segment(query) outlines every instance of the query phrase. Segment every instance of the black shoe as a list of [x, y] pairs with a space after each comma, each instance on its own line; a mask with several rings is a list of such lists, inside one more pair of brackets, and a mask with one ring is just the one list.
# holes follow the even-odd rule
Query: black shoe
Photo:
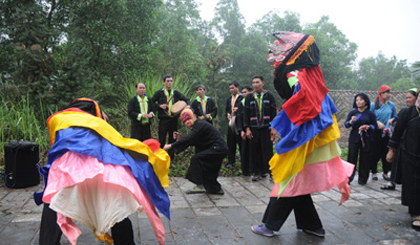
[[366, 182], [360, 181], [358, 181], [358, 184], [361, 185], [366, 185]]
[[252, 181], [257, 181], [261, 179], [261, 175], [257, 174], [258, 175], [254, 175], [252, 178]]
[[266, 173], [265, 173], [261, 174], [262, 179], [263, 178], [265, 178], [269, 175]]
[[389, 181], [390, 181], [390, 177], [387, 176], [387, 174], [383, 174], [382, 176], [384, 180]]
[[395, 184], [391, 183], [392, 184], [387, 184], [383, 186], [380, 187], [381, 190], [395, 190], [396, 188]]

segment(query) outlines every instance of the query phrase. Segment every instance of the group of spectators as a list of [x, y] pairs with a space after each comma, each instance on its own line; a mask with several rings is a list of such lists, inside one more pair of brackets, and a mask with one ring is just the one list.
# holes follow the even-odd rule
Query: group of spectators
[[[257, 75], [252, 78], [252, 86], [243, 86], [240, 94], [240, 86], [237, 81], [233, 81], [228, 84], [231, 95], [227, 99], [225, 112], [230, 126], [228, 127], [226, 141], [219, 131], [214, 128], [213, 121], [217, 114], [218, 109], [214, 101], [211, 97], [206, 96], [206, 89], [204, 85], [197, 85], [196, 90], [197, 96], [192, 102], [180, 92], [173, 88], [173, 79], [170, 74], [163, 77], [164, 88], [158, 91], [149, 99], [146, 94], [146, 87], [144, 83], [136, 84], [136, 95], [128, 102], [128, 114], [132, 121], [131, 128], [131, 138], [135, 138], [141, 141], [151, 138], [150, 124], [157, 111], [159, 122], [158, 136], [161, 148], [167, 150], [171, 158], [191, 145], [195, 145], [196, 153], [192, 158], [187, 174], [187, 178], [197, 185], [186, 193], [188, 194], [203, 193], [222, 194], [224, 193], [216, 179], [224, 157], [228, 156], [227, 168], [235, 163], [237, 148], [239, 146], [242, 174], [246, 176], [253, 175], [252, 180], [256, 181], [269, 175], [269, 161], [273, 155], [273, 145], [271, 138], [270, 123], [277, 114], [276, 104], [273, 95], [264, 89], [264, 77]], [[187, 105], [181, 115], [174, 115], [171, 110], [172, 106], [182, 99]], [[191, 132], [184, 138], [177, 130], [179, 116], [183, 123], [192, 128]], [[213, 159], [214, 154], [218, 155], [217, 160]]]
[[[384, 85], [380, 87], [377, 97], [374, 102], [370, 103], [369, 97], [364, 93], [360, 93], [355, 96], [353, 106], [354, 110], [349, 112], [345, 122], [345, 127], [351, 128], [349, 140], [348, 162], [358, 165], [358, 183], [364, 186], [369, 178], [369, 172], [372, 172], [372, 180], [378, 180], [377, 172], [378, 161], [381, 160], [383, 172], [382, 178], [390, 182], [380, 188], [383, 190], [395, 190], [397, 184], [402, 184], [402, 204], [408, 206], [409, 212], [413, 219], [412, 227], [420, 229], [420, 145], [419, 141], [420, 129], [420, 118], [418, 94], [418, 90], [415, 88], [408, 90], [406, 94], [406, 108], [401, 109], [397, 115], [395, 104], [390, 101], [391, 95], [391, 87]], [[349, 179], [349, 184], [353, 180], [356, 171], [356, 167]]]

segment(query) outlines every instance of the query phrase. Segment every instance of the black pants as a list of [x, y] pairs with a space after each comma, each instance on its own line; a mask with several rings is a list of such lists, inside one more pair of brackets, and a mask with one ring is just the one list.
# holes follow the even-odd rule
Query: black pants
[[[162, 149], [166, 143], [166, 140], [168, 136], [168, 144], [172, 143], [176, 140], [173, 137], [173, 132], [177, 131], [178, 123], [178, 117], [170, 117], [166, 118], [161, 118], [159, 122], [159, 130], [158, 128], [159, 142]], [[172, 160], [174, 156], [174, 151], [172, 149], [167, 152]]]
[[236, 161], [236, 153], [237, 145], [239, 146], [239, 150], [241, 153], [241, 149], [242, 139], [239, 133], [237, 136], [231, 129], [232, 128], [228, 127], [227, 140], [227, 144], [229, 149], [228, 158], [228, 164], [234, 164]]
[[252, 135], [253, 137], [250, 141], [250, 168], [252, 173], [256, 174], [260, 174], [269, 173], [269, 162], [273, 155], [273, 145], [271, 141], [270, 129], [266, 128], [257, 129], [251, 128]]
[[280, 229], [290, 214], [293, 209], [294, 211], [296, 223], [298, 229], [303, 229], [314, 230], [322, 228], [322, 224], [314, 205], [310, 194], [306, 195], [291, 197], [283, 197], [278, 199], [272, 196], [264, 214], [262, 221], [266, 226], [269, 229], [276, 231], [280, 230]]
[[245, 175], [249, 175], [250, 173], [250, 140], [246, 138], [245, 140], [242, 140], [241, 155], [241, 164], [242, 174]]
[[130, 138], [139, 139], [137, 140], [143, 141], [151, 138], [151, 135], [150, 124], [146, 124], [144, 125], [139, 125], [131, 126], [131, 134]]
[[372, 166], [371, 165], [372, 173], [377, 173], [378, 171], [377, 172], [378, 161], [381, 160], [383, 169], [383, 171], [386, 175], [391, 169], [391, 163], [387, 161], [386, 160], [386, 156], [388, 151], [388, 147], [387, 147], [389, 140], [389, 136], [382, 137], [382, 131], [378, 131], [374, 133], [375, 137], [375, 141], [373, 145]]
[[223, 159], [228, 155], [224, 151], [223, 153], [212, 150], [206, 150], [197, 153], [191, 158], [190, 165], [186, 174], [186, 178], [192, 182], [197, 185], [203, 185], [207, 192], [211, 193], [215, 193], [221, 190], [221, 185], [217, 180]]
[[366, 183], [369, 177], [369, 172], [371, 168], [371, 156], [369, 152], [365, 152], [364, 148], [362, 146], [362, 142], [355, 143], [351, 142], [349, 142], [348, 161], [349, 162], [355, 165], [355, 167], [352, 174], [349, 178], [350, 182], [354, 179], [358, 157], [359, 157], [359, 168], [358, 172], [359, 174], [358, 181], [362, 183]]
[[[49, 204], [44, 204], [41, 221], [41, 225], [39, 239], [39, 245], [59, 245], [62, 233], [61, 229], [57, 223], [57, 213], [53, 210], [49, 208]], [[131, 245], [135, 244], [134, 241], [133, 231], [131, 221], [127, 218], [120, 222], [115, 224], [111, 229], [113, 239], [115, 245]]]

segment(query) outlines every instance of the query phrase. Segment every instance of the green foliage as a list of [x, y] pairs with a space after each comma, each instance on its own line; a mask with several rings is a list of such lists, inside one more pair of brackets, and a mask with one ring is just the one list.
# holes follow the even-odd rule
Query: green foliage
[[187, 78], [192, 81], [197, 80], [203, 77], [205, 72], [202, 66], [202, 57], [198, 49], [201, 32], [200, 31], [200, 18], [196, 3], [192, 0], [167, 0], [164, 5], [160, 8], [158, 13], [159, 17], [158, 22], [159, 27], [156, 41], [152, 46], [157, 50], [154, 59], [150, 60], [151, 64], [155, 67], [159, 74], [172, 74], [181, 77], [183, 80]]
[[352, 74], [351, 70], [356, 58], [357, 45], [349, 41], [347, 38], [333, 23], [329, 22], [329, 17], [323, 16], [319, 22], [309, 25], [304, 29], [304, 33], [313, 35], [320, 50], [320, 66], [322, 70], [327, 87], [331, 89], [337, 89], [341, 87], [343, 82], [352, 79], [351, 73]]
[[[50, 142], [48, 130], [46, 124], [47, 117], [51, 114], [50, 110], [48, 108], [44, 108], [41, 102], [38, 104], [42, 113], [38, 115], [33, 109], [33, 102], [28, 99], [29, 96], [24, 96], [20, 102], [5, 101], [3, 98], [0, 102], [0, 125], [0, 163], [4, 163], [4, 146], [11, 140], [20, 140], [37, 142], [40, 146], [40, 152], [48, 151], [50, 147]], [[41, 162], [45, 162], [46, 159], [41, 159]], [[45, 154], [41, 154], [41, 156], [45, 156]]]
[[[357, 78], [359, 82], [359, 89], [370, 90], [376, 91], [380, 86], [385, 84], [390, 86], [394, 89], [392, 84], [396, 84], [399, 89], [405, 90], [409, 88], [403, 88], [404, 85], [412, 86], [403, 80], [409, 80], [409, 69], [406, 64], [406, 61], [398, 61], [395, 56], [390, 59], [387, 58], [382, 54], [380, 52], [376, 58], [367, 58], [362, 60], [359, 65], [359, 69], [357, 73]], [[399, 81], [399, 79], [403, 79]]]
[[410, 70], [411, 72], [412, 77], [415, 83], [418, 85], [420, 84], [420, 61], [416, 62], [412, 65], [412, 66]]

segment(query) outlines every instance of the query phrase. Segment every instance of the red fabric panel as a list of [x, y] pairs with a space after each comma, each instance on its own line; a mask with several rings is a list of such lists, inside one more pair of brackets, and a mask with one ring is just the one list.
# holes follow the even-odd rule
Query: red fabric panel
[[321, 110], [321, 106], [324, 98], [329, 90], [326, 88], [322, 72], [318, 65], [313, 67], [303, 68], [298, 74], [298, 80], [301, 87], [299, 91], [294, 95], [282, 106], [285, 112], [289, 118], [294, 124], [296, 126], [300, 125], [314, 118], [320, 114]]

